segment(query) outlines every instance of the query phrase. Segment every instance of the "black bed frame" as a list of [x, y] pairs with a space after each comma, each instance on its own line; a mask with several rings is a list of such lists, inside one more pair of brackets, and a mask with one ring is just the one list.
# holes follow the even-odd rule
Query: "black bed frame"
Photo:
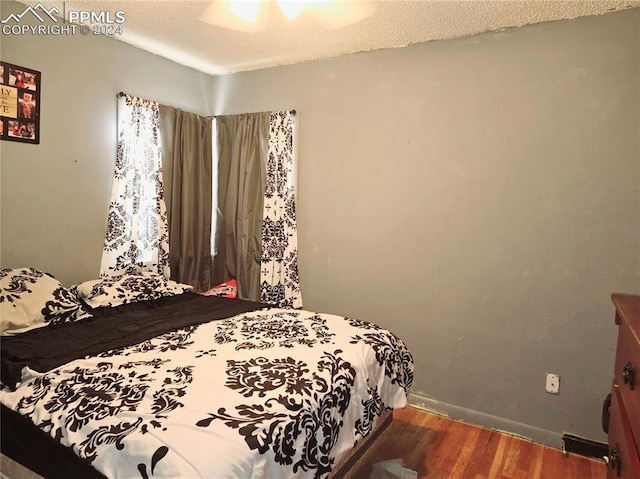
[[27, 419], [3, 405], [0, 405], [0, 452], [32, 471], [46, 478], [57, 479], [91, 479], [95, 478], [106, 479], [106, 477], [73, 453], [71, 449], [59, 443], [38, 429]]

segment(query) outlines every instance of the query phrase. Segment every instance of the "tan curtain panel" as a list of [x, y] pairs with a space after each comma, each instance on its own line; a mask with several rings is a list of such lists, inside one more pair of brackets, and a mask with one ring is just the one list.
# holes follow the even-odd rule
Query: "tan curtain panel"
[[211, 288], [211, 256], [212, 178], [212, 119], [160, 104], [160, 129], [164, 180], [169, 232], [169, 255], [172, 279], [179, 282], [193, 285], [196, 291], [205, 291]]
[[265, 160], [268, 150], [269, 126], [269, 112], [236, 115], [221, 116], [217, 117], [218, 170], [218, 201], [216, 229], [216, 252], [213, 269], [213, 283], [217, 284], [232, 279], [237, 279], [239, 298], [260, 301], [261, 234], [266, 173], [265, 168]]

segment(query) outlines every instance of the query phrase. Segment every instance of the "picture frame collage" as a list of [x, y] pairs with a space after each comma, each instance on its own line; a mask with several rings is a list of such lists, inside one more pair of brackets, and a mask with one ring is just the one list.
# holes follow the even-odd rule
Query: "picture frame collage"
[[0, 61], [0, 140], [37, 144], [40, 144], [40, 108], [41, 72], [28, 68], [5, 62]]

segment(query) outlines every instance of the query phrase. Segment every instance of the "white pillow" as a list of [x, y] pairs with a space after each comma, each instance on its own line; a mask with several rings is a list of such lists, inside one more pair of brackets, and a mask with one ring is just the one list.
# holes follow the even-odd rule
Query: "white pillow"
[[7, 268], [0, 270], [0, 335], [11, 335], [52, 324], [77, 321], [91, 316], [74, 294], [53, 277], [33, 268], [23, 268], [11, 269]]
[[128, 274], [84, 282], [73, 287], [77, 295], [88, 305], [92, 308], [103, 307], [112, 307], [137, 301], [154, 300], [166, 296], [178, 295], [193, 289], [191, 285], [183, 284], [167, 279], [162, 274], [147, 272], [142, 272], [135, 274]]

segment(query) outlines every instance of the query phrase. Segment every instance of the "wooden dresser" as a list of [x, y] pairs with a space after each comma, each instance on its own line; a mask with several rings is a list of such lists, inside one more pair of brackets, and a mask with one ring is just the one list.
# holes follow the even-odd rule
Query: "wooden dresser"
[[609, 459], [607, 479], [619, 478], [626, 479], [640, 479], [640, 296], [624, 294], [612, 294], [612, 300], [616, 308], [615, 321], [619, 328], [612, 391], [608, 438]]

